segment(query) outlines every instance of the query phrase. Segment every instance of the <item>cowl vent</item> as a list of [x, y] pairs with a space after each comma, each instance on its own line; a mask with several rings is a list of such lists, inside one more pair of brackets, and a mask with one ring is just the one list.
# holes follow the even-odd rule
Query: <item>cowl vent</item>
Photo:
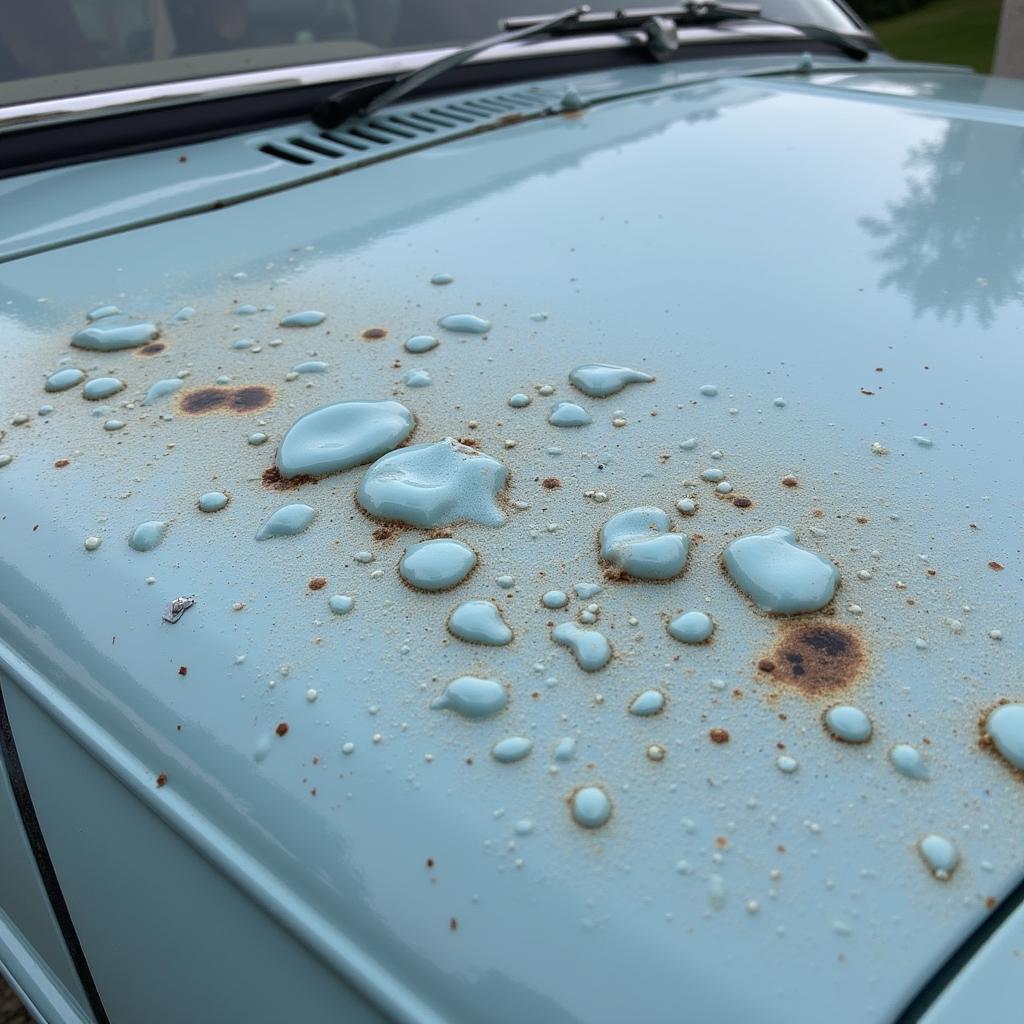
[[264, 139], [258, 146], [259, 151], [274, 159], [302, 166], [363, 158], [386, 151], [395, 151], [464, 134], [469, 130], [498, 126], [539, 110], [555, 101], [555, 94], [537, 87], [514, 91], [474, 95], [470, 98], [448, 102], [396, 107], [391, 111], [352, 121], [337, 129], [296, 132], [292, 129]]

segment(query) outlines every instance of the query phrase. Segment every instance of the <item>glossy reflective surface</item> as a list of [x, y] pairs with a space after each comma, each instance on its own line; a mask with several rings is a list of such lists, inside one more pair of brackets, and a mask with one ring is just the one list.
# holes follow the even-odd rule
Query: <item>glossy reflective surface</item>
[[[1001, 698], [1021, 704], [1018, 427], [1023, 315], [1015, 283], [1017, 179], [1007, 168], [1024, 126], [1019, 93], [1013, 109], [971, 108], [966, 78], [892, 73], [841, 81], [731, 79], [613, 99], [628, 86], [665, 86], [665, 68], [574, 81], [589, 107], [440, 145], [250, 203], [62, 248], [2, 266], [3, 435], [0, 439], [0, 629], [6, 652], [32, 663], [17, 685], [73, 707], [61, 725], [128, 788], [338, 974], [399, 1019], [611, 1022], [653, 1018], [684, 999], [696, 1019], [790, 1021], [796, 1004], [815, 1019], [888, 1021], [1022, 873], [1021, 780], [999, 751], [979, 748], [979, 724]], [[439, 464], [498, 466], [480, 488], [441, 488], [457, 505], [469, 492], [488, 518], [366, 516], [355, 500], [371, 466], [283, 489], [272, 473], [275, 446], [303, 413], [355, 397], [400, 401], [418, 417], [416, 443], [447, 445]], [[758, 668], [794, 627], [823, 620], [763, 614], [722, 572], [727, 545], [783, 525], [842, 575], [825, 626], [856, 630], [866, 657], [860, 673], [824, 697]], [[666, 582], [605, 577], [597, 533], [615, 514], [655, 507], [693, 541], [684, 575]], [[475, 550], [481, 566], [456, 596], [410, 590], [396, 570], [403, 551], [439, 529]], [[70, 349], [88, 309], [112, 302], [160, 330], [161, 352]], [[446, 332], [428, 359], [433, 385], [407, 391], [404, 339], [433, 332], [442, 316], [475, 310], [492, 323], [487, 335]], [[516, 638], [501, 648], [460, 642], [445, 629], [451, 609], [468, 599], [494, 602]], [[100, 417], [77, 393], [43, 389], [62, 359], [127, 383]], [[588, 362], [642, 368], [656, 378], [603, 399], [580, 397], [567, 374]], [[830, 705], [856, 707], [873, 725], [867, 743], [838, 743], [822, 724]], [[682, 608], [714, 615], [713, 642], [683, 647], [666, 629]], [[956, 870], [940, 882], [917, 850], [928, 835], [956, 842]], [[896, 743], [926, 749], [929, 779], [906, 778], [888, 758]], [[595, 422], [573, 431], [546, 422], [553, 403], [581, 399]], [[414, 509], [437, 477], [434, 463], [398, 473]], [[306, 529], [257, 543], [256, 532], [288, 505]], [[133, 553], [125, 538], [151, 520], [172, 523], [158, 547]], [[667, 696], [660, 715], [629, 715], [630, 698], [649, 689]], [[187, 389], [142, 406], [152, 384], [186, 371]], [[580, 634], [605, 638], [608, 658], [587, 673]], [[508, 738], [532, 742], [530, 755], [503, 764], [491, 752]], [[194, 595], [197, 602], [174, 625], [161, 618], [171, 599]], [[282, 329], [286, 314], [321, 310], [322, 323]], [[195, 506], [211, 489], [232, 498], [216, 515]], [[285, 379], [305, 359], [326, 361], [327, 371]], [[698, 197], [689, 202], [617, 202], [630, 195]], [[556, 612], [539, 600], [553, 589], [574, 597]], [[332, 614], [331, 596], [353, 598], [348, 614]], [[256, 345], [232, 349], [236, 324]], [[205, 389], [231, 395], [203, 411]]]

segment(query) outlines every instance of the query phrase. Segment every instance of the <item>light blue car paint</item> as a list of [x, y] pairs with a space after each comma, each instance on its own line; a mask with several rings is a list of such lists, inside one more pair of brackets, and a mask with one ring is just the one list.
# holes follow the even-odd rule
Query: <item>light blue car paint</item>
[[[687, 82], [676, 68], [574, 78], [585, 109], [476, 134], [202, 216], [179, 217], [196, 198], [190, 183], [147, 206], [145, 173], [161, 153], [119, 160], [114, 185], [126, 208], [41, 216], [80, 168], [5, 182], [4, 195], [24, 198], [6, 253], [114, 229], [120, 232], [0, 265], [0, 337], [5, 357], [0, 484], [0, 634], [5, 693], [46, 838], [112, 1019], [182, 1020], [197, 977], [210, 974], [210, 1002], [258, 1020], [332, 1012], [404, 1020], [651, 1021], [683, 999], [694, 1020], [891, 1020], [1022, 875], [1021, 780], [977, 728], [1001, 697], [1020, 703], [1018, 391], [1022, 310], [1012, 280], [1023, 254], [990, 238], [1012, 224], [1024, 87], [953, 73], [881, 65], [850, 73], [838, 65], [817, 75]], [[476, 308], [492, 321], [487, 336], [446, 336], [433, 385], [408, 400], [426, 444], [451, 435], [508, 472], [508, 490], [484, 486], [495, 526], [463, 520], [441, 526], [478, 552], [489, 573], [518, 581], [473, 595], [498, 601], [517, 639], [495, 650], [453, 642], [443, 628], [450, 597], [408, 592], [395, 566], [434, 517], [394, 546], [392, 516], [371, 521], [354, 505], [365, 467], [282, 493], [262, 481], [274, 452], [244, 443], [257, 424], [276, 439], [305, 411], [343, 399], [388, 399], [402, 343], [453, 311]], [[225, 350], [234, 301], [326, 313], [324, 326], [386, 324], [389, 338], [375, 345], [331, 334], [330, 369], [257, 412], [187, 413], [181, 395], [152, 410], [112, 396], [128, 429], [110, 435], [73, 391], [46, 397], [58, 410], [44, 429], [31, 414], [86, 310], [114, 295], [169, 345], [159, 367], [123, 349], [102, 352], [102, 367], [137, 390], [186, 367], [197, 386], [217, 379]], [[729, 542], [782, 525], [841, 573], [830, 622], [858, 632], [870, 656], [840, 693], [810, 697], [755, 670], [782, 628], [727, 582], [720, 561]], [[677, 582], [606, 581], [594, 630], [610, 641], [607, 664], [587, 674], [556, 644], [538, 594], [601, 574], [596, 534], [608, 517], [644, 503], [670, 510], [683, 495], [698, 497], [685, 529], [702, 537]], [[657, 380], [616, 394], [626, 425], [555, 431], [545, 402], [510, 411], [507, 397], [550, 381], [566, 397], [570, 369], [588, 362], [645, 367]], [[237, 138], [197, 145], [224, 195], [233, 173], [296, 181]], [[276, 386], [323, 328], [295, 330], [232, 381]], [[715, 643], [684, 649], [663, 629], [664, 616], [707, 599], [715, 612]], [[837, 744], [820, 722], [829, 705], [849, 703], [873, 723], [867, 743]], [[255, 531], [289, 499], [317, 512], [305, 532], [257, 545]], [[907, 780], [885, 756], [893, 744], [928, 736], [929, 781]], [[956, 841], [957, 870], [940, 882], [916, 852], [928, 835]], [[157, 513], [175, 522], [162, 544], [139, 559], [123, 538]], [[317, 574], [357, 600], [352, 616], [333, 616], [306, 584]], [[278, 965], [288, 1002], [249, 997], [244, 980]], [[662, 715], [628, 719], [628, 696], [650, 686], [668, 694]], [[747, 508], [699, 480], [714, 449]], [[499, 765], [488, 752], [509, 737], [530, 738], [533, 755]], [[194, 504], [212, 485], [233, 496], [225, 513], [207, 517]], [[483, 705], [452, 680], [486, 681], [492, 716], [465, 717]], [[161, 617], [171, 598], [196, 594], [197, 604], [173, 626]], [[431, 285], [422, 255], [455, 275], [443, 290]], [[265, 310], [245, 320], [271, 336], [281, 315]], [[573, 484], [548, 492], [534, 482], [553, 474]], [[566, 738], [580, 744], [575, 759], [553, 760]], [[776, 768], [780, 742], [800, 770]], [[367, 549], [377, 558], [363, 565], [343, 553]]]

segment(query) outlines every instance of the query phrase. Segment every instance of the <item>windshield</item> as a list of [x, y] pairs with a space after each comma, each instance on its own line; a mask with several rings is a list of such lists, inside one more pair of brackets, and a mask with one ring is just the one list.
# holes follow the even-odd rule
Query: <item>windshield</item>
[[[470, 42], [495, 32], [501, 18], [516, 15], [537, 15], [571, 6], [562, 0], [307, 0], [28, 0], [9, 5], [0, 21], [0, 105], [225, 74], [366, 57]], [[831, 0], [761, 0], [764, 16], [793, 23], [814, 24], [844, 32], [858, 32], [858, 26]]]

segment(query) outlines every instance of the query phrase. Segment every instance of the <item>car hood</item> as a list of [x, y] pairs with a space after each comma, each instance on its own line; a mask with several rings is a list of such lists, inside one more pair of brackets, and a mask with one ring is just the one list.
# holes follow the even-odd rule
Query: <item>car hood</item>
[[[400, 1018], [499, 1021], [746, 1020], [889, 1020], [1022, 876], [1021, 781], [980, 739], [978, 719], [1001, 698], [1022, 699], [1020, 430], [1023, 98], [1020, 86], [958, 74], [883, 67], [672, 85], [661, 68], [575, 81], [584, 109], [525, 119], [199, 216], [160, 215], [163, 222], [47, 249], [0, 267], [0, 335], [5, 365], [0, 480], [0, 624], [5, 669], [152, 807], [323, 958]], [[416, 416], [414, 444], [454, 437], [508, 469], [498, 526], [461, 522], [449, 530], [478, 553], [476, 573], [450, 593], [412, 591], [396, 572], [403, 551], [429, 534], [369, 518], [354, 501], [365, 466], [284, 489], [271, 471], [280, 439], [304, 412], [349, 399], [399, 400]], [[764, 614], [730, 583], [721, 559], [732, 540], [781, 527], [838, 567], [841, 587], [823, 614], [795, 619]], [[658, 506], [690, 541], [687, 570], [671, 583], [631, 581], [600, 560], [595, 535], [612, 514]], [[68, 347], [87, 310], [108, 302], [160, 328], [152, 347], [101, 353]], [[496, 602], [515, 637], [506, 647], [464, 643], [445, 628], [452, 609], [471, 598]], [[432, 707], [451, 679], [488, 677], [505, 687], [507, 708], [482, 721]], [[584, 673], [551, 630], [582, 615], [615, 649], [607, 667]], [[585, 363], [620, 364], [655, 377], [604, 398], [581, 394], [567, 375]], [[816, 634], [849, 654], [811, 691], [786, 667]], [[64, 364], [127, 385], [107, 400], [44, 391], [45, 377]], [[837, 743], [822, 717], [835, 704], [856, 706], [874, 725], [869, 743]], [[613, 811], [603, 828], [581, 829], [568, 806], [579, 786], [603, 787]], [[706, 611], [716, 624], [710, 643], [681, 644], [665, 627], [682, 610]], [[304, 533], [256, 540], [273, 512], [295, 502], [316, 512]], [[929, 834], [951, 840], [960, 862], [946, 881], [933, 876], [918, 850]], [[548, 421], [556, 402], [577, 403], [593, 422], [572, 430]], [[901, 775], [890, 756], [897, 743], [917, 750], [927, 777]], [[510, 736], [532, 741], [529, 757], [501, 764], [491, 748]], [[487, 319], [485, 334], [459, 333], [437, 325], [449, 313]], [[133, 550], [130, 533], [150, 520], [166, 524], [157, 547]], [[664, 695], [661, 714], [630, 715], [631, 699], [649, 689]], [[324, 312], [316, 326], [280, 327], [288, 313]], [[436, 335], [438, 347], [414, 355], [402, 343], [416, 335]], [[174, 625], [163, 614], [177, 596], [196, 600]], [[216, 514], [195, 506], [211, 490], [231, 500]], [[564, 610], [540, 604], [552, 589], [571, 596]], [[355, 598], [349, 614], [332, 614], [331, 595]], [[143, 188], [124, 160], [118, 189]]]

